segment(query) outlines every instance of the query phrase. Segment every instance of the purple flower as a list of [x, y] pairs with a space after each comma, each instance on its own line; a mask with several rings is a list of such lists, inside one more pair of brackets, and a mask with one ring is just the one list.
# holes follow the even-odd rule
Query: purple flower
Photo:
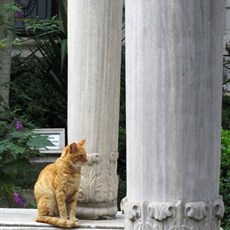
[[15, 192], [13, 194], [13, 199], [16, 204], [22, 207], [25, 207], [26, 205], [25, 199], [24, 201], [22, 198], [21, 198], [19, 193]]
[[17, 18], [24, 18], [24, 12], [21, 10], [17, 12]]
[[24, 129], [23, 125], [21, 121], [17, 119], [15, 119], [15, 124], [17, 132], [18, 131], [22, 131]]

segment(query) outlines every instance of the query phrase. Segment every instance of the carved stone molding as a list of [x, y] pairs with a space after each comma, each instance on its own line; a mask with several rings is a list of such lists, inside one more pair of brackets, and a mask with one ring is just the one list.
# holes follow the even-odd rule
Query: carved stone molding
[[125, 229], [134, 230], [138, 229], [157, 230], [167, 229], [172, 230], [216, 230], [220, 229], [220, 220], [223, 216], [224, 212], [224, 205], [222, 200], [218, 199], [213, 201], [209, 201], [183, 202], [179, 200], [174, 202], [153, 202], [130, 200], [129, 201], [127, 197], [122, 200], [121, 204], [121, 208], [125, 216]]
[[217, 201], [214, 201], [213, 205], [214, 211], [215, 214], [218, 219], [222, 219], [224, 215], [224, 204], [222, 198], [219, 199], [215, 200]]
[[117, 201], [118, 181], [118, 177], [116, 172], [117, 166], [118, 152], [112, 152], [108, 154], [92, 153], [87, 155], [88, 161], [86, 165], [82, 167], [82, 171], [81, 182], [79, 191], [78, 196], [77, 215], [80, 217], [89, 218], [95, 218], [103, 216], [114, 216], [117, 211]]
[[199, 202], [189, 202], [185, 204], [185, 215], [186, 217], [194, 219], [199, 221], [200, 220], [201, 220], [207, 216], [208, 212], [208, 206], [205, 202], [201, 201]]
[[96, 165], [100, 160], [100, 154], [98, 153], [94, 153], [90, 154], [87, 154], [87, 160], [88, 158], [87, 165], [91, 165], [95, 163]]
[[162, 221], [174, 215], [175, 215], [175, 204], [171, 202], [153, 202], [149, 205], [148, 210], [148, 212], [150, 217], [160, 221]]

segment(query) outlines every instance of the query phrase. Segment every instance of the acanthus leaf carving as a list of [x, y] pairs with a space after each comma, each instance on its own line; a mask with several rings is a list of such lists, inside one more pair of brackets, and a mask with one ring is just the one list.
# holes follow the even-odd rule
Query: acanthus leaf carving
[[128, 198], [126, 197], [124, 197], [121, 201], [120, 206], [122, 214], [124, 214], [127, 209], [126, 206], [128, 202]]
[[151, 230], [160, 230], [160, 229], [159, 225], [156, 225], [152, 226]]
[[119, 153], [117, 152], [111, 152], [110, 154], [109, 161], [112, 163], [117, 163], [117, 161], [119, 157]]
[[207, 216], [208, 212], [208, 206], [205, 202], [201, 201], [197, 201], [199, 202], [189, 202], [185, 204], [185, 216], [189, 217], [189, 218], [197, 220], [201, 220]]
[[[126, 219], [130, 220], [131, 222], [135, 222], [139, 220], [140, 220], [141, 216], [141, 206], [139, 202], [137, 201], [129, 201], [127, 197], [126, 197], [124, 198], [123, 198], [120, 205], [122, 213], [125, 215]], [[139, 224], [135, 225], [137, 226], [138, 225], [139, 227]]]
[[224, 204], [222, 199], [221, 198], [216, 200], [215, 200], [213, 204], [214, 208], [214, 210], [215, 214], [218, 219], [222, 219], [224, 215]]
[[82, 167], [81, 174], [81, 181], [78, 196], [78, 200], [79, 212], [81, 211], [80, 207], [83, 207], [93, 213], [93, 210], [99, 209], [102, 210], [103, 208], [103, 213], [108, 213], [109, 217], [112, 213], [116, 214], [117, 206], [116, 202], [117, 197], [118, 185], [117, 166], [118, 152], [112, 152], [107, 154], [97, 153], [91, 153], [87, 155], [88, 160], [87, 164]]
[[127, 205], [129, 205], [128, 218], [133, 222], [134, 222], [139, 219], [141, 218], [141, 208], [139, 203], [134, 201], [131, 202]]
[[100, 154], [98, 153], [90, 153], [92, 154], [87, 154], [87, 160], [88, 158], [87, 165], [92, 165], [94, 163], [99, 163], [101, 159], [100, 158]]
[[173, 226], [168, 229], [170, 230], [181, 230], [181, 228], [177, 226]]
[[88, 160], [87, 164], [82, 168], [82, 172], [81, 183], [79, 191], [79, 201], [83, 203], [94, 202], [106, 202], [115, 201], [117, 197], [118, 184], [118, 180], [116, 171], [118, 155], [118, 152], [112, 152], [108, 154], [91, 153], [87, 155]]
[[149, 206], [148, 208], [148, 212], [150, 217], [160, 221], [162, 221], [174, 215], [175, 211], [175, 204], [171, 202], [152, 202]]
[[117, 199], [118, 184], [117, 167], [117, 161], [119, 154], [118, 152], [112, 152], [108, 155], [106, 163], [107, 172], [106, 176], [107, 186], [108, 190], [106, 196], [106, 201], [115, 200]]
[[222, 199], [208, 201], [188, 202], [187, 203], [180, 200], [171, 202], [159, 202], [137, 201], [135, 200], [129, 201], [127, 197], [122, 200], [121, 206], [123, 211], [124, 211], [126, 220], [125, 225], [127, 229], [134, 230], [138, 229], [142, 222], [142, 228], [148, 230], [159, 230], [163, 229], [176, 230], [199, 230], [201, 229], [206, 230], [215, 229], [219, 229], [219, 220], [223, 215], [223, 210], [224, 208]]

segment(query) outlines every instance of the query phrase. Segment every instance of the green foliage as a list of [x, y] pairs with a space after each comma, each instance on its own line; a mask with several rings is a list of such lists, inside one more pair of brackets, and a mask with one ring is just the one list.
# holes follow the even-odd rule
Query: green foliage
[[53, 88], [53, 86], [41, 72], [40, 69], [40, 64], [44, 68], [46, 68], [46, 64], [45, 60], [41, 59], [39, 61], [34, 57], [23, 61], [20, 56], [16, 56], [12, 58], [11, 74], [10, 93], [10, 106], [24, 109], [18, 112], [21, 116], [24, 112], [28, 117], [37, 127], [41, 127], [45, 128], [49, 127], [62, 128], [66, 128], [67, 113], [66, 112], [67, 108], [67, 104], [65, 99]]
[[[15, 19], [14, 14], [21, 10], [15, 5], [14, 1], [11, 2], [13, 3], [5, 4], [3, 7], [3, 9], [0, 9], [0, 28], [1, 32], [0, 43], [0, 52], [6, 52], [4, 51], [8, 48], [7, 47], [11, 46], [12, 43], [17, 43], [16, 40], [12, 41], [12, 36], [8, 36], [11, 35], [14, 33], [14, 27]], [[0, 60], [0, 70], [2, 70], [2, 60]]]
[[230, 96], [225, 95], [224, 97], [223, 95], [222, 102], [222, 128], [225, 129], [230, 129]]
[[62, 21], [56, 16], [50, 19], [42, 20], [37, 18], [24, 20], [28, 32], [32, 37], [37, 47], [37, 48], [27, 59], [22, 59], [19, 57], [14, 57], [12, 60], [12, 73], [10, 87], [10, 104], [25, 109], [27, 114], [32, 121], [40, 127], [62, 127], [66, 129], [67, 113], [67, 18], [65, 9], [61, 0], [59, 3]]
[[6, 4], [4, 5], [2, 10], [0, 13], [0, 26], [3, 31], [4, 37], [6, 38], [1, 38], [0, 43], [0, 50], [6, 47], [11, 43], [7, 38], [7, 36], [15, 30], [14, 25], [15, 21], [15, 17], [14, 17], [17, 12], [21, 11], [16, 4], [15, 4], [13, 0], [12, 3]]
[[8, 182], [10, 183], [5, 183], [0, 185], [0, 208], [5, 206], [8, 207], [12, 207], [13, 200], [12, 199], [12, 195], [14, 190], [14, 186], [13, 183], [12, 183]]
[[230, 225], [229, 221], [230, 217], [230, 130], [222, 130], [222, 135], [221, 139], [222, 143], [221, 148], [221, 168], [220, 187], [220, 194], [223, 195], [223, 199], [225, 204], [225, 213], [224, 218], [222, 221], [222, 227], [225, 229], [230, 229]]
[[38, 148], [47, 146], [52, 144], [48, 141], [46, 136], [41, 136], [33, 134], [32, 130], [34, 129], [33, 123], [32, 125], [25, 116], [18, 116], [17, 114], [18, 110], [13, 110], [3, 102], [0, 103], [0, 158], [0, 185], [11, 183], [14, 184], [19, 170], [25, 168], [29, 163], [29, 156], [40, 154]]
[[[26, 25], [26, 29], [33, 37], [32, 39], [34, 40], [37, 46], [37, 50], [29, 57], [34, 56], [40, 64], [40, 72], [58, 94], [67, 102], [67, 39], [67, 18], [65, 9], [62, 1], [60, 0], [59, 3], [62, 21], [56, 16], [50, 19], [43, 20], [35, 19], [25, 21]], [[44, 66], [41, 64], [45, 62], [47, 64]], [[42, 54], [42, 59], [38, 56]]]

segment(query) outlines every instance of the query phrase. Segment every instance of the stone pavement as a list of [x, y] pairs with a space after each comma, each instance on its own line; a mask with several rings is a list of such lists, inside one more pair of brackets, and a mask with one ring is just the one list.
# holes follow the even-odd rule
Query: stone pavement
[[[12, 209], [0, 208], [0, 230], [50, 230], [59, 229], [61, 228], [56, 228], [49, 225], [35, 222], [34, 220], [37, 215], [37, 210], [35, 209]], [[80, 220], [80, 226], [76, 229], [80, 230], [91, 229], [103, 230], [106, 229], [115, 230], [120, 229], [124, 229], [124, 219], [123, 215], [119, 212], [114, 219], [98, 220]]]

